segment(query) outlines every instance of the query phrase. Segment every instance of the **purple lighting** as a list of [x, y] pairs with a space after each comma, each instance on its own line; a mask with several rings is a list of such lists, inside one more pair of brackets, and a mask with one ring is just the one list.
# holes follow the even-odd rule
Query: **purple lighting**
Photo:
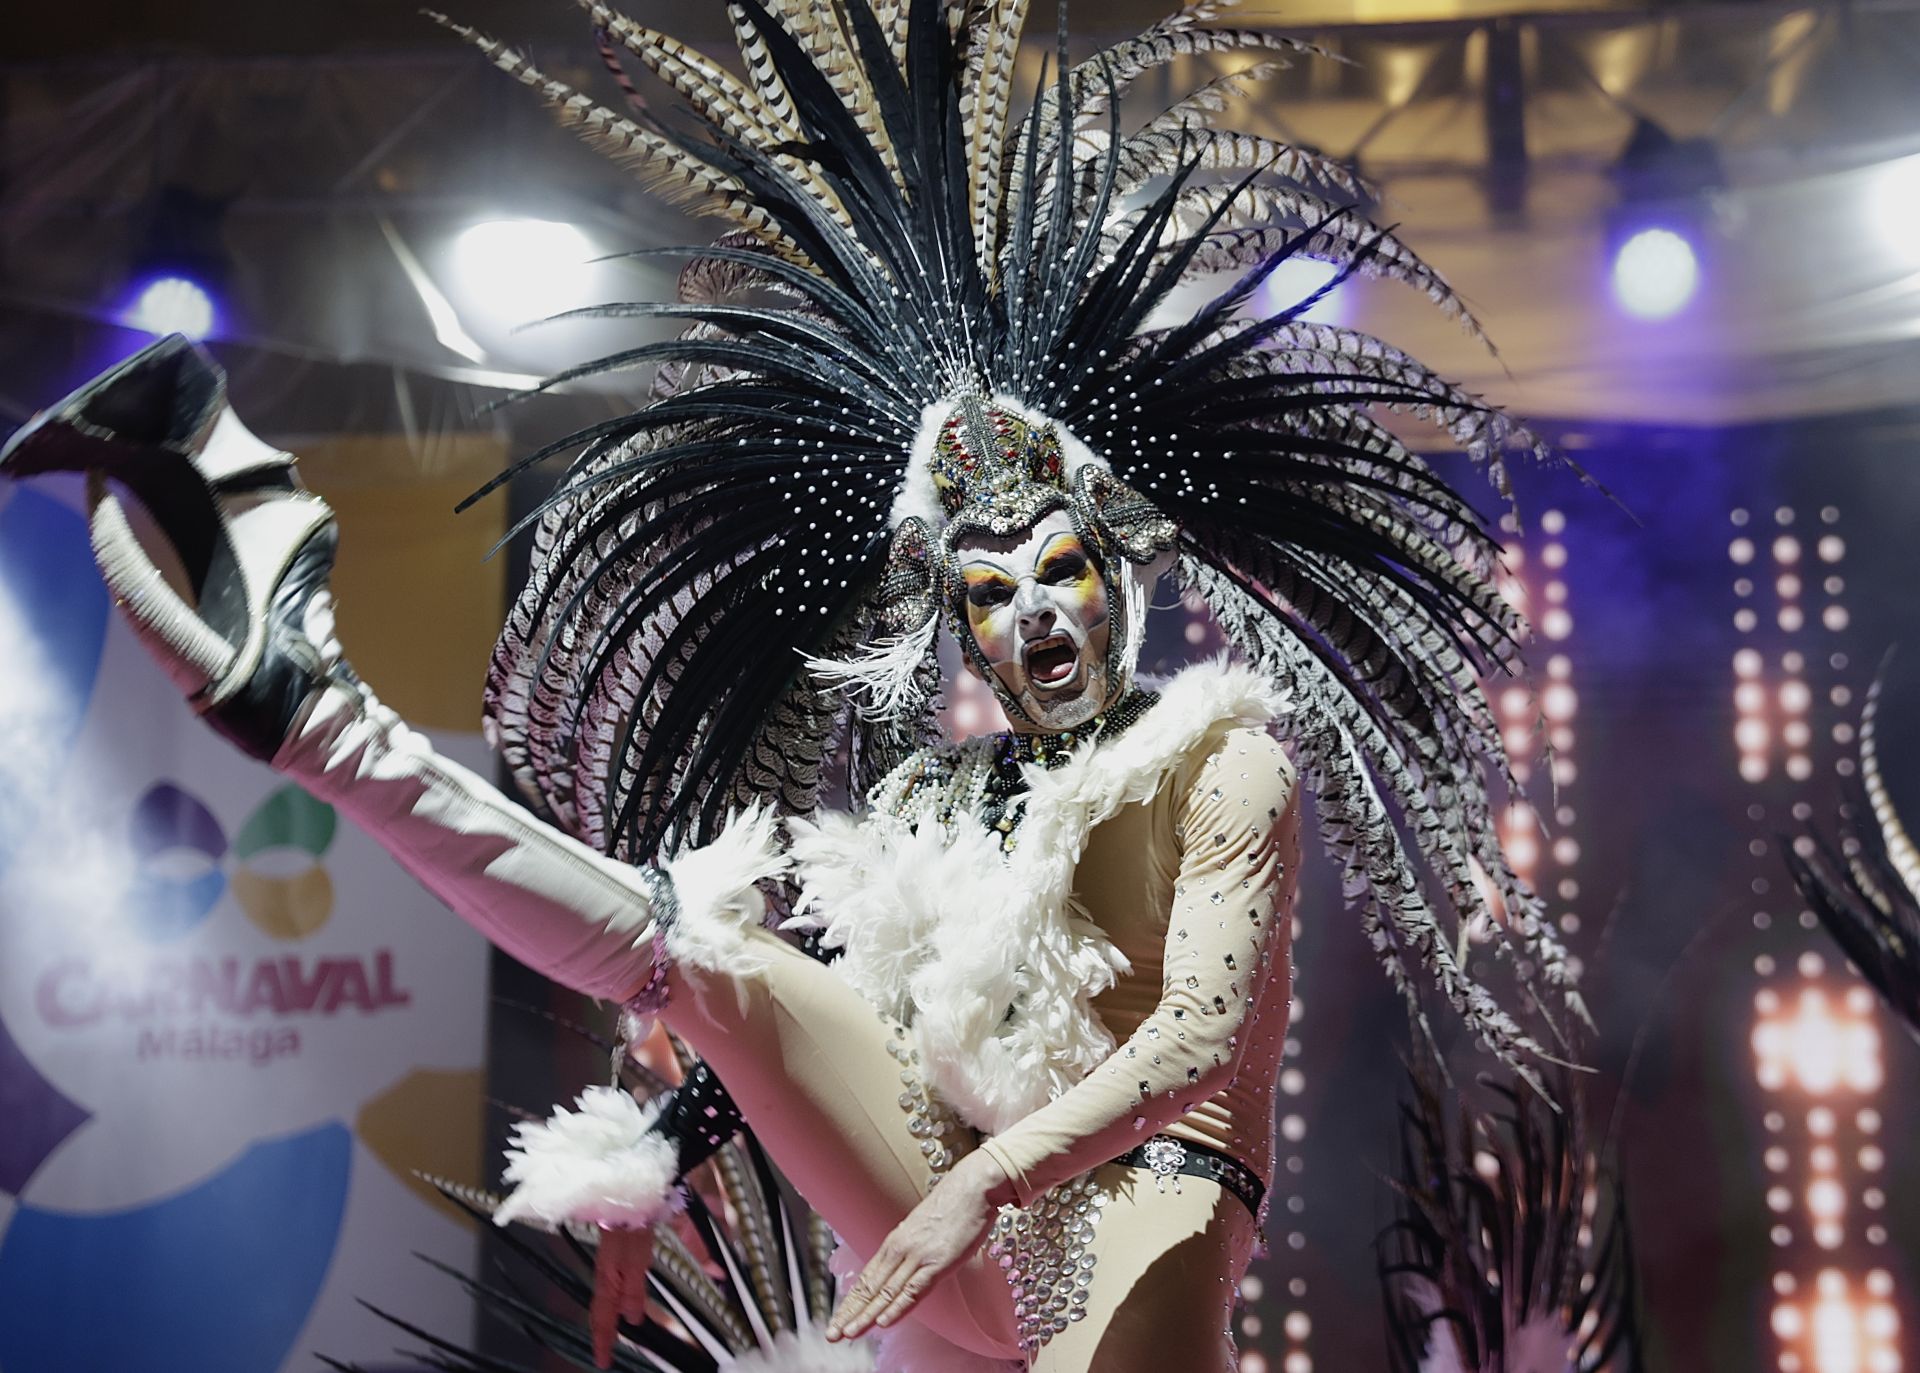
[[[1337, 264], [1295, 255], [1280, 263], [1258, 289], [1258, 304], [1262, 313], [1270, 316], [1288, 310], [1325, 288], [1339, 273]], [[1299, 317], [1306, 321], [1325, 324], [1337, 323], [1342, 313], [1346, 287], [1344, 283], [1317, 301]]]
[[1628, 237], [1615, 255], [1612, 272], [1612, 285], [1617, 300], [1626, 311], [1645, 320], [1663, 320], [1679, 312], [1691, 299], [1698, 285], [1699, 269], [1694, 247], [1686, 238], [1669, 228], [1644, 228]]
[[129, 327], [157, 335], [179, 333], [197, 342], [211, 335], [216, 322], [215, 306], [208, 290], [185, 276], [169, 275], [156, 278], [144, 284], [121, 320]]

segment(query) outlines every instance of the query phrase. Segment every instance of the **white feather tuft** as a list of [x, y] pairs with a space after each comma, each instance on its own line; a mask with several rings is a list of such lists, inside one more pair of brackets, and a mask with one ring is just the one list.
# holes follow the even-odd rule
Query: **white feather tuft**
[[718, 1366], [723, 1373], [872, 1373], [875, 1368], [874, 1350], [866, 1340], [828, 1343], [821, 1328], [808, 1324], [796, 1331], [783, 1329], [774, 1334], [772, 1343], [723, 1360]]
[[1160, 560], [1144, 565], [1121, 558], [1122, 592], [1121, 596], [1124, 618], [1123, 662], [1120, 666], [1122, 680], [1133, 681], [1145, 638], [1147, 616], [1154, 590], [1165, 569], [1165, 562]]
[[711, 844], [680, 853], [663, 866], [672, 881], [679, 910], [664, 932], [668, 954], [678, 962], [708, 971], [741, 970], [745, 930], [763, 925], [767, 907], [758, 883], [784, 874], [789, 864], [781, 844], [777, 817], [769, 807], [753, 806], [735, 815]]
[[918, 714], [920, 702], [917, 678], [934, 650], [939, 616], [931, 614], [921, 628], [864, 646], [845, 659], [827, 659], [803, 655], [803, 663], [826, 688], [846, 690], [862, 717], [873, 722]]
[[551, 1231], [573, 1223], [633, 1229], [647, 1226], [678, 1209], [683, 1199], [677, 1184], [678, 1150], [672, 1141], [649, 1132], [659, 1113], [657, 1102], [643, 1107], [624, 1089], [595, 1086], [579, 1095], [577, 1113], [558, 1106], [549, 1120], [515, 1125], [503, 1179], [514, 1188], [493, 1216], [497, 1226], [520, 1220]]

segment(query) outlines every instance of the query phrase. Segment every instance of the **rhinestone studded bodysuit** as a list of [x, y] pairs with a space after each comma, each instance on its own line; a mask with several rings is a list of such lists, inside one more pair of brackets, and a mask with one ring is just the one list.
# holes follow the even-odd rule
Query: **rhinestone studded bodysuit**
[[[1023, 1345], [1032, 1351], [1081, 1316], [1094, 1275], [1090, 1247], [1103, 1210], [1112, 1205], [1091, 1171], [1158, 1133], [1229, 1154], [1270, 1184], [1275, 1164], [1273, 1095], [1287, 1025], [1288, 979], [1267, 976], [1291, 939], [1287, 901], [1298, 850], [1290, 764], [1264, 732], [1221, 726], [1147, 801], [1126, 807], [1093, 830], [1074, 875], [1075, 897], [1132, 965], [1094, 1005], [1119, 1047], [1111, 1061], [1048, 1105], [985, 1143], [1015, 1181], [1023, 1206], [1005, 1210], [992, 1235], [992, 1252], [1013, 1284]], [[925, 817], [961, 809], [1001, 829], [1008, 845], [1018, 844], [1021, 797], [1006, 793], [1008, 770], [993, 770], [996, 741], [975, 740], [932, 758], [913, 786], [874, 800]], [[1165, 1125], [1167, 1099], [1181, 1110]], [[929, 808], [927, 788], [936, 789], [941, 805]]]

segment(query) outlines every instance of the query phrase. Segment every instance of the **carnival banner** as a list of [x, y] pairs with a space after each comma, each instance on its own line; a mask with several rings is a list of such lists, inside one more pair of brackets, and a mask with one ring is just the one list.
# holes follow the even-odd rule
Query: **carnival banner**
[[[471, 1320], [464, 1295], [413, 1255], [471, 1270], [474, 1228], [442, 1205], [416, 1173], [476, 1176], [487, 987], [487, 950], [359, 832], [198, 725], [113, 612], [94, 568], [77, 493], [0, 489], [0, 1000], [0, 1369], [7, 1373], [258, 1373], [315, 1366], [314, 1353], [392, 1368], [393, 1332], [357, 1303], [364, 1298], [446, 1332]], [[479, 738], [435, 732], [444, 753], [485, 767]]]

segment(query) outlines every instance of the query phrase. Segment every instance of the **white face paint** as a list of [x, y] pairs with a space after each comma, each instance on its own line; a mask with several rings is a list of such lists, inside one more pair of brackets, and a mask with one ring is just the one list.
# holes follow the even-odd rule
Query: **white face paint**
[[[1007, 714], [1015, 731], [1052, 733], [1084, 723], [1109, 705], [1114, 691], [1107, 668], [1110, 631], [1108, 586], [1065, 511], [1055, 511], [1021, 534], [1004, 537], [968, 534], [956, 547], [963, 582], [965, 619], [998, 694], [1015, 708]], [[981, 676], [980, 663], [968, 654], [968, 667]]]

